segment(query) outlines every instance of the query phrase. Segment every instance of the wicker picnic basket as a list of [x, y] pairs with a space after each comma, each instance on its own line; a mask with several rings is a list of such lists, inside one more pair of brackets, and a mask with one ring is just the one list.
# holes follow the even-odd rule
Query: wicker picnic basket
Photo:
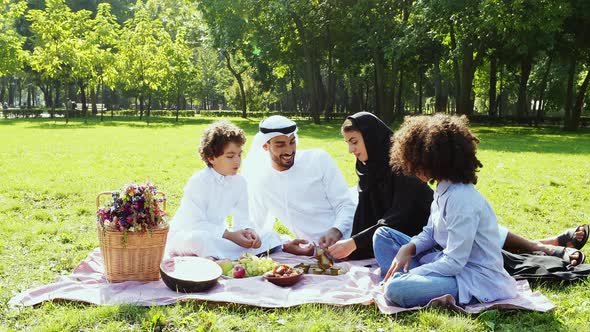
[[[106, 229], [97, 222], [97, 226], [101, 252], [103, 259], [106, 279], [110, 282], [115, 283], [127, 281], [156, 281], [160, 279], [160, 264], [163, 258], [168, 231], [168, 224], [164, 227], [141, 232], [124, 232]], [[106, 195], [111, 195], [111, 192], [102, 192], [97, 195], [96, 202], [98, 210], [100, 204], [100, 197]], [[164, 199], [163, 209], [165, 212], [166, 204]], [[165, 194], [158, 192], [158, 194], [165, 198]]]

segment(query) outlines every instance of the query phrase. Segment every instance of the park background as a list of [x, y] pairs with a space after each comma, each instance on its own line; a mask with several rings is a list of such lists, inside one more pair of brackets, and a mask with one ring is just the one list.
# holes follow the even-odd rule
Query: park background
[[350, 186], [355, 185], [354, 157], [349, 154], [338, 129], [344, 116], [362, 110], [373, 112], [396, 128], [405, 115], [440, 112], [467, 114], [482, 142], [479, 155], [484, 165], [477, 186], [493, 206], [501, 223], [532, 239], [551, 235], [590, 220], [590, 142], [588, 94], [590, 55], [590, 3], [586, 1], [450, 1], [371, 1], [367, 0], [315, 1], [126, 1], [0, 0], [0, 98], [3, 119], [0, 123], [0, 329], [5, 330], [341, 330], [589, 330], [590, 283], [587, 279], [573, 284], [533, 283], [533, 289], [542, 291], [558, 308], [549, 313], [491, 311], [469, 317], [438, 308], [394, 316], [382, 316], [374, 306], [335, 307], [311, 305], [275, 310], [197, 302], [150, 308], [130, 306], [99, 307], [65, 302], [47, 303], [35, 308], [9, 308], [7, 302], [17, 292], [53, 281], [59, 275], [68, 274], [98, 243], [95, 227], [94, 196], [100, 191], [117, 189], [126, 182], [152, 180], [168, 195], [171, 216], [178, 206], [184, 184], [195, 170], [204, 167], [196, 152], [202, 130], [222, 115], [245, 129], [250, 143], [261, 117], [279, 113], [297, 119], [300, 126], [300, 148], [324, 148], [336, 161]]

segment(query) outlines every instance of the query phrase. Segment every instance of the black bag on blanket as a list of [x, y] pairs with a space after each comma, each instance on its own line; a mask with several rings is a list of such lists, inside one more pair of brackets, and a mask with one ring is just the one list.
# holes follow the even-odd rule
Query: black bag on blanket
[[539, 280], [564, 280], [571, 281], [587, 277], [590, 273], [590, 264], [581, 264], [577, 266], [570, 266], [569, 262], [558, 257], [550, 256], [543, 256], [531, 254], [514, 254], [503, 250], [504, 267], [508, 273], [516, 279]]

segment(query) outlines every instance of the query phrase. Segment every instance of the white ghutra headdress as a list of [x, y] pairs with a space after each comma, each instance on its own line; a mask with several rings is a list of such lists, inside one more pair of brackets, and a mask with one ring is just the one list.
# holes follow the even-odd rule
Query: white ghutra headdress
[[265, 143], [275, 137], [284, 135], [288, 136], [295, 135], [296, 142], [298, 140], [297, 133], [297, 126], [295, 122], [285, 117], [277, 115], [275, 115], [261, 121], [259, 125], [259, 131], [255, 136], [251, 146], [244, 161], [241, 174], [248, 179], [254, 177], [257, 173], [270, 166], [271, 163], [268, 151], [265, 151], [263, 147]]

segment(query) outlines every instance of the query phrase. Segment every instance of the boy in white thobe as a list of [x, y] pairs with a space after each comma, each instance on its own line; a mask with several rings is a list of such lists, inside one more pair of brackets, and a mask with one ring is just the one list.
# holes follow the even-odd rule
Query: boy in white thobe
[[[242, 176], [237, 174], [241, 161], [241, 148], [245, 141], [244, 133], [241, 129], [226, 121], [213, 123], [203, 134], [199, 151], [202, 159], [206, 162], [208, 167], [195, 173], [187, 183], [181, 203], [171, 223], [167, 244], [167, 254], [171, 256], [185, 256], [194, 255], [204, 257], [226, 258], [234, 260], [244, 253], [260, 254], [280, 244], [280, 238], [274, 232], [263, 232], [260, 237], [250, 221], [248, 209], [248, 196], [246, 182]], [[232, 224], [231, 231], [226, 222], [228, 215], [232, 215]]]

